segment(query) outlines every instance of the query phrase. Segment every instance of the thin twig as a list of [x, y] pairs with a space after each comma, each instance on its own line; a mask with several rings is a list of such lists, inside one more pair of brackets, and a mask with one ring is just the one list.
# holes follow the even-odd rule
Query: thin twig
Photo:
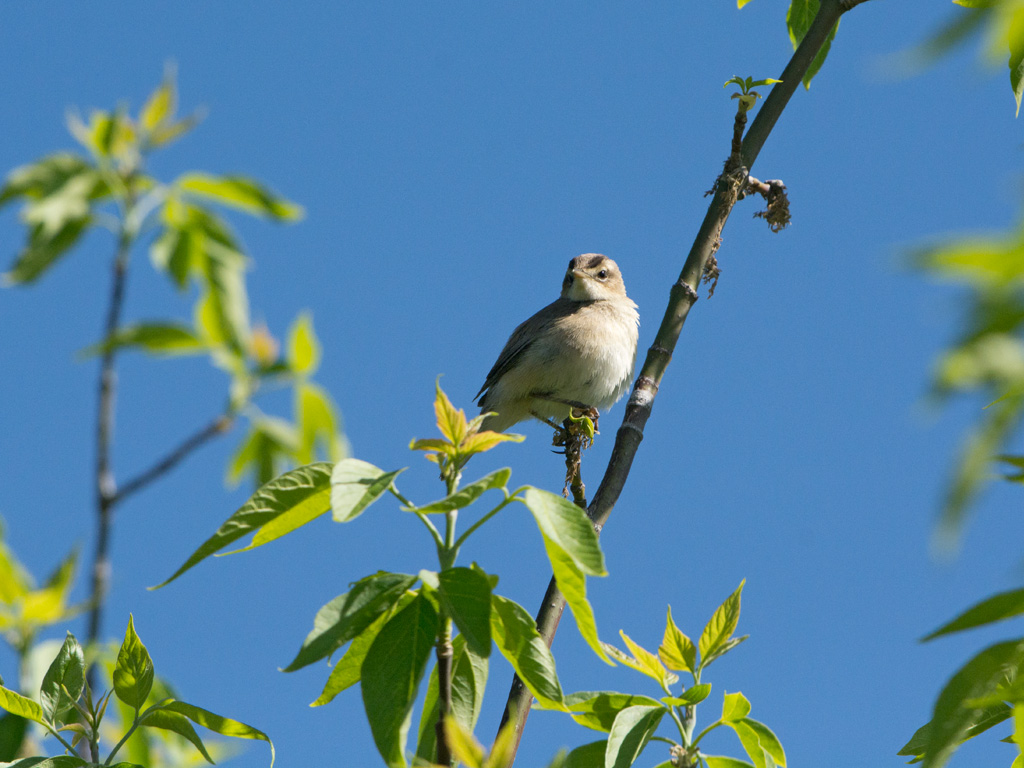
[[[661, 382], [689, 312], [697, 298], [697, 288], [709, 261], [720, 243], [720, 235], [736, 200], [738, 190], [734, 184], [717, 183], [712, 200], [678, 279], [671, 287], [669, 302], [654, 342], [649, 350], [628, 402], [607, 469], [587, 513], [600, 533], [623, 490]], [[742, 142], [740, 154], [743, 172], [749, 171], [776, 122], [842, 13], [865, 0], [822, 0], [817, 14], [804, 38], [759, 111]], [[552, 580], [537, 617], [538, 629], [549, 648], [566, 603]], [[529, 705], [516, 708], [516, 729], [520, 736], [530, 709]], [[514, 683], [502, 724], [519, 697]], [[506, 766], [511, 766], [516, 758], [514, 749]]]
[[149, 468], [123, 484], [115, 493], [111, 500], [112, 505], [118, 503], [168, 472], [194, 451], [213, 438], [229, 430], [234, 422], [234, 413], [229, 411], [215, 418], [188, 438]]

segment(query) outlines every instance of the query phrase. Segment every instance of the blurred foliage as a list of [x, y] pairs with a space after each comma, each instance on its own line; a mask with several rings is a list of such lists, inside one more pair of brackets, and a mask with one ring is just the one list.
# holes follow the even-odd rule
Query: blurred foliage
[[940, 532], [947, 545], [959, 537], [967, 515], [980, 490], [994, 476], [992, 461], [997, 458], [1014, 470], [1004, 478], [1021, 483], [1024, 457], [1010, 454], [1009, 443], [1024, 417], [1024, 221], [1013, 231], [1005, 235], [959, 238], [917, 251], [914, 258], [917, 268], [931, 277], [961, 285], [965, 291], [964, 323], [956, 341], [940, 356], [933, 375], [932, 395], [941, 402], [956, 394], [980, 395], [990, 404], [979, 413], [978, 420], [965, 441], [946, 494], [940, 518]]
[[928, 65], [962, 45], [979, 37], [982, 41], [983, 57], [989, 66], [1007, 65], [1012, 93], [1016, 102], [1016, 112], [1019, 116], [1022, 97], [1024, 93], [1024, 0], [952, 0], [955, 5], [960, 6], [940, 28], [910, 54], [911, 63], [916, 66]]
[[60, 562], [40, 588], [31, 574], [21, 563], [3, 540], [3, 529], [0, 525], [0, 636], [21, 656], [26, 655], [34, 643], [39, 632], [46, 627], [65, 622], [80, 613], [86, 606], [70, 604], [70, 598], [77, 561], [77, 550], [73, 550]]
[[[1012, 441], [1024, 417], [1024, 220], [1012, 230], [1001, 235], [955, 238], [917, 251], [914, 265], [926, 275], [963, 287], [965, 308], [962, 327], [955, 341], [939, 357], [932, 378], [932, 397], [942, 403], [955, 395], [972, 395], [986, 402], [965, 439], [947, 488], [939, 520], [940, 541], [949, 548], [960, 539], [969, 513], [983, 488], [992, 480], [1001, 477], [1015, 483], [1024, 482], [1024, 456], [1011, 452]], [[995, 644], [976, 654], [947, 681], [936, 701], [930, 722], [920, 728], [899, 753], [930, 768], [944, 765], [962, 743], [1012, 718], [1013, 734], [1004, 738], [1017, 746], [1014, 768], [1024, 768], [1024, 685], [1019, 675], [1024, 659], [1024, 637]], [[923, 638], [926, 642], [956, 632], [989, 625], [1024, 614], [1024, 590], [1014, 590], [989, 597]], [[1006, 468], [1002, 474], [994, 471], [997, 462]]]
[[[183, 137], [200, 122], [197, 113], [179, 118], [174, 74], [171, 68], [135, 117], [122, 108], [111, 111], [93, 110], [86, 119], [73, 112], [68, 117], [69, 130], [87, 153], [58, 152], [10, 172], [0, 192], [0, 207], [20, 200], [27, 241], [3, 279], [7, 285], [27, 285], [40, 279], [75, 247], [92, 228], [111, 229], [116, 239], [115, 269], [124, 280], [133, 247], [147, 244], [151, 263], [177, 290], [196, 296], [190, 323], [173, 320], [141, 320], [119, 326], [111, 335], [82, 352], [83, 357], [133, 350], [157, 357], [205, 355], [231, 378], [224, 427], [241, 413], [249, 418], [249, 428], [229, 464], [227, 479], [234, 484], [247, 475], [260, 485], [290, 466], [309, 463], [319, 455], [335, 462], [347, 453], [338, 410], [328, 393], [311, 381], [320, 363], [320, 346], [309, 313], [301, 314], [290, 329], [285, 351], [264, 325], [252, 325], [245, 276], [249, 259], [231, 226], [213, 205], [277, 222], [295, 222], [303, 216], [303, 209], [251, 178], [188, 171], [167, 184], [146, 173], [145, 162], [150, 154]], [[252, 402], [260, 388], [294, 387], [294, 408], [291, 422], [263, 414]]]

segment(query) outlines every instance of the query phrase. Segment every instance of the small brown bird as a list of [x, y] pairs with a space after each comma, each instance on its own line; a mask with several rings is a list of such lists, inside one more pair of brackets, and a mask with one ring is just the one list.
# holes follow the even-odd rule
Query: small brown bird
[[602, 409], [610, 407], [626, 392], [632, 379], [637, 346], [639, 318], [636, 304], [627, 297], [620, 270], [614, 261], [600, 254], [584, 254], [571, 260], [564, 278], [560, 297], [517, 327], [507, 342], [477, 396], [482, 412], [495, 412], [483, 422], [482, 429], [500, 431], [531, 417], [559, 423], [569, 415], [571, 408]]

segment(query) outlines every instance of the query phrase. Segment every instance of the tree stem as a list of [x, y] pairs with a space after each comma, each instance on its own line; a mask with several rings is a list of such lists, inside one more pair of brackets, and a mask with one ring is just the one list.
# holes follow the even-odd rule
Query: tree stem
[[[89, 618], [87, 633], [87, 645], [93, 645], [100, 637], [104, 604], [109, 588], [111, 567], [109, 556], [109, 549], [117, 487], [111, 463], [111, 449], [114, 427], [117, 377], [115, 365], [116, 349], [109, 345], [101, 358], [96, 437], [96, 493], [97, 533], [93, 560]], [[132, 238], [122, 225], [113, 264], [110, 296], [104, 330], [104, 341], [112, 338], [120, 323]], [[94, 664], [88, 674], [90, 687], [94, 690], [100, 689], [96, 679], [96, 669]]]
[[445, 728], [445, 719], [450, 714], [452, 705], [452, 664], [453, 656], [452, 633], [452, 622], [450, 618], [444, 616], [442, 624], [442, 630], [437, 643], [436, 650], [438, 681], [438, 720], [435, 727], [437, 748], [437, 764], [444, 766], [451, 766], [452, 758], [451, 751]]

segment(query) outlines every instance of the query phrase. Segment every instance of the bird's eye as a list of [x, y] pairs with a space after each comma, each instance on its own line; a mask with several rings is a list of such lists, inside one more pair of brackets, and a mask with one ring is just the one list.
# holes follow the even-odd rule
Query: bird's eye
[[601, 279], [603, 279], [607, 278], [608, 274], [607, 270], [603, 269], [599, 271], [597, 276]]

